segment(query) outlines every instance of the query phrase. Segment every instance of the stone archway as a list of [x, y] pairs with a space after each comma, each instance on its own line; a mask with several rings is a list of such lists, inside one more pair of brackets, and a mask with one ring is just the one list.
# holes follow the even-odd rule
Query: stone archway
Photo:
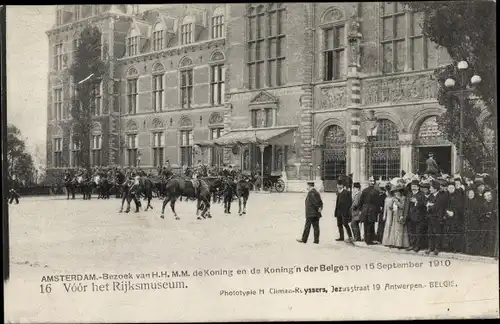
[[322, 164], [323, 166], [322, 179], [323, 177], [325, 191], [336, 191], [336, 185], [338, 178], [342, 175], [346, 175], [346, 167], [347, 169], [346, 156], [347, 152], [346, 147], [346, 134], [343, 128], [337, 125], [330, 125], [325, 130], [323, 134]]
[[441, 131], [437, 121], [438, 116], [434, 115], [435, 116], [427, 116], [420, 120], [418, 127], [415, 127], [412, 157], [412, 168], [413, 173], [420, 174], [424, 172], [426, 168], [426, 160], [428, 159], [429, 153], [433, 153], [435, 160], [444, 173], [451, 174], [452, 172], [452, 143], [447, 140], [445, 136]]

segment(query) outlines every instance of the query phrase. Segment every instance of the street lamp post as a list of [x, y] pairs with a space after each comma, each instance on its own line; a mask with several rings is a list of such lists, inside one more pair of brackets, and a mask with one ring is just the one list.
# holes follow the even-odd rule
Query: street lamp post
[[463, 145], [464, 114], [464, 111], [466, 102], [466, 98], [475, 91], [475, 86], [481, 82], [481, 77], [477, 75], [472, 76], [470, 80], [470, 86], [467, 80], [467, 75], [468, 63], [465, 61], [460, 61], [457, 65], [459, 73], [460, 83], [456, 87], [456, 81], [452, 78], [446, 79], [445, 84], [446, 88], [453, 89], [448, 91], [448, 95], [456, 97], [459, 101], [460, 126], [459, 127], [459, 150], [458, 154], [459, 160], [459, 174], [463, 173], [464, 162]]

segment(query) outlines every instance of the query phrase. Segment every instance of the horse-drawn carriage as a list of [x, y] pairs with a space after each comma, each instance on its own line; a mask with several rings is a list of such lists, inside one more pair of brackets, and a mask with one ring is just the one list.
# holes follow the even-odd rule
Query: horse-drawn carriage
[[[280, 174], [264, 174], [263, 181], [262, 179], [263, 190], [272, 192], [274, 188], [274, 190], [281, 193], [285, 190], [285, 183], [282, 179]], [[245, 177], [251, 182], [252, 186], [252, 190], [259, 190], [261, 186], [261, 180], [259, 174], [246, 174]]]

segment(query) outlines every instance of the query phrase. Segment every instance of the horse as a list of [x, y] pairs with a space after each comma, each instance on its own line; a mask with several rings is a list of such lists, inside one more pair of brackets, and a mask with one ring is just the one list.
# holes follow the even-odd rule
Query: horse
[[246, 206], [249, 196], [252, 185], [249, 179], [245, 179], [244, 177], [240, 176], [237, 181], [236, 184], [236, 195], [238, 200], [239, 208], [239, 215], [241, 216], [246, 213]]
[[[145, 210], [146, 212], [149, 208], [153, 209], [153, 206], [151, 205], [151, 201], [153, 197], [153, 190], [154, 186], [152, 181], [147, 177], [139, 177], [137, 182], [127, 190], [128, 196], [127, 202], [129, 207], [131, 199], [134, 199], [134, 201], [139, 201], [139, 208], [140, 206], [140, 201], [141, 195], [144, 195], [145, 199], [147, 199], [147, 204]], [[137, 207], [136, 212], [138, 212], [138, 207]], [[136, 205], [137, 206], [137, 202]]]
[[98, 199], [109, 199], [110, 195], [110, 189], [111, 189], [109, 181], [106, 176], [102, 177], [98, 175], [94, 177], [94, 182], [96, 186], [98, 193]]
[[[193, 197], [197, 198], [197, 207], [196, 214], [198, 219], [204, 218], [207, 210], [209, 213], [212, 182], [208, 179], [197, 179], [199, 182], [199, 186], [196, 192], [192, 181], [177, 176], [173, 176], [166, 180], [165, 187], [166, 196], [163, 202], [161, 216], [160, 216], [163, 220], [165, 207], [169, 201], [176, 220], [180, 220], [175, 210], [175, 202], [180, 196]], [[201, 217], [197, 215], [202, 205], [203, 207]]]
[[75, 177], [71, 175], [68, 173], [66, 173], [64, 177], [64, 182], [67, 193], [67, 198], [69, 201], [70, 192], [72, 196], [72, 199], [76, 199], [75, 198], [76, 189], [77, 185]]

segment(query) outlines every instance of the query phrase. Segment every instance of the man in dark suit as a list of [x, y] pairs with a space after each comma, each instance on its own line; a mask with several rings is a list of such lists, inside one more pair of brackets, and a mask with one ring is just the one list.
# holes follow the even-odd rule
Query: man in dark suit
[[408, 206], [406, 212], [405, 210], [407, 225], [408, 223], [409, 241], [409, 247], [405, 250], [413, 250], [417, 253], [420, 249], [421, 243], [421, 227], [425, 216], [426, 208], [425, 196], [419, 189], [419, 180], [412, 180], [411, 185], [411, 191], [408, 196], [409, 200]]
[[339, 238], [335, 241], [344, 241], [344, 226], [348, 235], [348, 243], [353, 244], [352, 234], [351, 229], [349, 224], [352, 216], [351, 213], [352, 197], [350, 192], [346, 188], [347, 183], [344, 183], [344, 181], [339, 181], [337, 184], [337, 195], [336, 204], [335, 208], [334, 215], [337, 220], [337, 225], [339, 232]]
[[361, 220], [364, 224], [364, 237], [366, 245], [371, 245], [375, 244], [373, 241], [375, 237], [375, 224], [380, 209], [379, 202], [379, 193], [377, 189], [375, 189], [375, 181], [373, 177], [370, 177], [369, 182], [369, 186], [362, 191], [361, 195], [359, 208], [361, 209], [361, 214], [360, 216]]
[[322, 216], [321, 213], [323, 207], [323, 203], [321, 197], [319, 193], [314, 187], [314, 182], [308, 182], [308, 193], [305, 202], [305, 206], [306, 220], [304, 229], [302, 239], [296, 239], [300, 243], [306, 243], [309, 236], [310, 228], [312, 225], [314, 232], [314, 243], [317, 244], [319, 243], [320, 230], [319, 225], [319, 221]]
[[443, 230], [443, 224], [447, 207], [448, 209], [448, 194], [439, 190], [441, 186], [438, 181], [432, 181], [430, 188], [430, 196], [427, 203], [428, 229], [428, 234], [429, 246], [426, 254], [433, 252], [435, 256], [438, 254], [441, 247], [441, 243]]

